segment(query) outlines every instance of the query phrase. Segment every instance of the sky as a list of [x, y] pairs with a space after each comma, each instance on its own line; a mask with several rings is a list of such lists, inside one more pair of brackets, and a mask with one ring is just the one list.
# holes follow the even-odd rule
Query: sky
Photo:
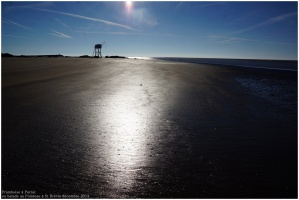
[[10, 53], [16, 55], [38, 55], [59, 54], [70, 56], [93, 55], [94, 44], [103, 44], [102, 55], [114, 55], [134, 57], [181, 57], [214, 58], [273, 59], [292, 60], [297, 60], [298, 54], [298, 8], [297, 1], [289, 2], [240, 2], [236, 1], [230, 2], [185, 1], [161, 2], [126, 1], [121, 2], [107, 1], [51, 2], [27, 2], [1, 1], [1, 43], [2, 53]]

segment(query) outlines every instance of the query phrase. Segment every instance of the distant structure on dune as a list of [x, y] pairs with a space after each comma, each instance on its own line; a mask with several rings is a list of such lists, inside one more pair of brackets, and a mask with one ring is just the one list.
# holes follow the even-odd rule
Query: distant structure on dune
[[92, 57], [98, 58], [101, 57], [102, 59], [101, 51], [102, 47], [105, 43], [105, 42], [104, 40], [103, 44], [96, 44], [94, 47], [94, 49]]

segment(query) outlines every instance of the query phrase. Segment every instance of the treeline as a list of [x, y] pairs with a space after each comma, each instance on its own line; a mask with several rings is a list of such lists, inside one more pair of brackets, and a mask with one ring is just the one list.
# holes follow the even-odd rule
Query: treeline
[[107, 56], [104, 58], [126, 58], [128, 57], [120, 56]]
[[2, 52], [1, 57], [26, 57], [30, 58], [35, 57], [66, 57], [62, 55], [61, 54], [53, 55], [14, 55], [7, 53], [3, 53]]
[[[76, 58], [76, 56], [64, 56], [60, 54], [52, 55], [14, 55], [7, 53], [3, 53], [2, 52], [1, 57], [17, 57], [34, 58], [45, 57], [45, 58], [62, 57], [66, 57], [66, 58], [70, 57], [72, 58]], [[105, 56], [105, 58], [126, 58], [128, 57], [120, 56]], [[83, 56], [79, 56], [79, 58], [94, 58], [94, 57], [86, 55], [81, 55]]]

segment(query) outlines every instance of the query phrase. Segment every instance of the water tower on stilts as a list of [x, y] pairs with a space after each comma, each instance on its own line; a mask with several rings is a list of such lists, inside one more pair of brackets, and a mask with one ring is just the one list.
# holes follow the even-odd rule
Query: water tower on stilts
[[101, 57], [102, 59], [101, 51], [102, 47], [105, 43], [105, 42], [104, 40], [103, 44], [96, 44], [94, 47], [94, 49], [92, 57], [98, 58]]

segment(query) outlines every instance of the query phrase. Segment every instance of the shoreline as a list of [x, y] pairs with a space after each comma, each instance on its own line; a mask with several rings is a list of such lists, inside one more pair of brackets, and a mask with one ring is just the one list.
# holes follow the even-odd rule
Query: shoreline
[[[264, 59], [250, 59], [228, 58], [212, 58], [178, 57], [136, 57], [114, 56], [103, 56], [102, 60], [107, 58], [114, 59], [129, 59], [152, 60], [168, 61], [188, 63], [202, 64], [206, 64], [226, 66], [239, 67], [243, 67], [260, 69], [275, 70], [289, 71], [298, 72], [298, 60], [286, 60]], [[70, 58], [74, 59], [79, 58], [85, 58], [97, 59], [96, 57], [92, 57], [87, 55], [79, 56], [65, 56], [58, 54], [60, 55], [47, 55], [25, 56], [3, 56], [2, 54], [2, 58]], [[288, 65], [287, 69], [286, 67], [282, 68], [283, 65]], [[273, 66], [275, 67], [270, 67]]]

